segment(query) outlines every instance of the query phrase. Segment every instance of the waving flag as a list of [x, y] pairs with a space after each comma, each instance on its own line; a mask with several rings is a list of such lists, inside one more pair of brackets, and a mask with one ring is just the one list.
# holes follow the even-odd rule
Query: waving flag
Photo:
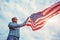
[[27, 23], [26, 24], [26, 25], [31, 27], [33, 31], [37, 30], [41, 28], [45, 25], [46, 21], [52, 17], [60, 13], [60, 1], [55, 4], [47, 8], [40, 12], [32, 14], [28, 19]]

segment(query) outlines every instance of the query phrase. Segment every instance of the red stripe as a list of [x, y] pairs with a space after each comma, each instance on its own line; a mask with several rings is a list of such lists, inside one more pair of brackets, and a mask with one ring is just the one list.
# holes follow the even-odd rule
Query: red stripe
[[32, 28], [33, 31], [37, 30], [43, 27], [44, 26], [40, 26], [40, 27], [34, 29]]
[[59, 9], [57, 10], [53, 13], [47, 17], [49, 19], [58, 14], [60, 13], [55, 13], [59, 11], [60, 11]]
[[40, 23], [35, 26], [41, 25], [45, 23], [45, 21], [44, 21]]
[[[49, 14], [52, 10], [58, 6], [60, 6], [60, 2], [58, 3], [57, 3], [54, 5], [48, 8], [43, 11], [42, 12], [45, 16]], [[45, 10], [47, 12], [44, 14]]]
[[54, 7], [53, 7], [48, 11], [46, 12], [45, 17], [47, 15], [52, 11], [58, 6], [60, 6], [58, 5]]

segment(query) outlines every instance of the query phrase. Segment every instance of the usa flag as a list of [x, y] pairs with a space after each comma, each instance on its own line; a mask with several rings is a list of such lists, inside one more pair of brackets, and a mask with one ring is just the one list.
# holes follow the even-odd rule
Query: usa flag
[[40, 12], [32, 14], [33, 15], [29, 16], [28, 20], [26, 24], [26, 25], [31, 27], [33, 31], [37, 30], [43, 27], [46, 23], [46, 21], [58, 14], [60, 13], [60, 1], [51, 6], [47, 8]]

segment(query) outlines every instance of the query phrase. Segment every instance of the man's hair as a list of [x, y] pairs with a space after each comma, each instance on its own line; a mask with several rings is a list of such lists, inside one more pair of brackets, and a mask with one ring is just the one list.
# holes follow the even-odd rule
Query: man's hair
[[14, 20], [18, 17], [13, 17], [12, 20]]

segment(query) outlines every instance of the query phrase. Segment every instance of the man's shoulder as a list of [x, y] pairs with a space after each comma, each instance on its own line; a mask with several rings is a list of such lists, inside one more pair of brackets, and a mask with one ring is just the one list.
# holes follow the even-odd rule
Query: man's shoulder
[[14, 22], [9, 22], [9, 24], [12, 23]]
[[13, 22], [9, 22], [9, 24], [13, 24]]

